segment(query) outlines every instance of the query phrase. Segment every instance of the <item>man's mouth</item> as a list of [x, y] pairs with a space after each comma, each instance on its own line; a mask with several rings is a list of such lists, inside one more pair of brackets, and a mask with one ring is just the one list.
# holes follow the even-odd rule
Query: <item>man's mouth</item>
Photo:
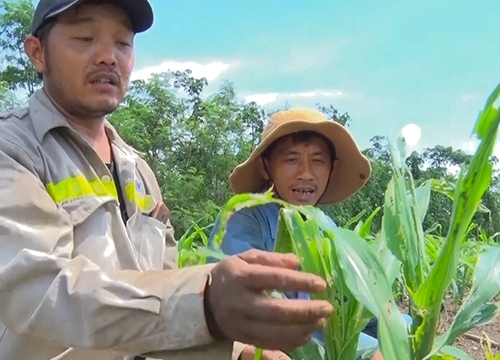
[[114, 84], [111, 80], [102, 78], [99, 78], [101, 79], [97, 79], [90, 82], [93, 84], [111, 84], [115, 85]]
[[119, 82], [119, 80], [117, 76], [113, 74], [99, 74], [91, 78], [90, 83], [99, 85], [100, 84], [108, 84], [112, 85], [117, 86]]
[[298, 187], [292, 189], [293, 193], [301, 197], [306, 198], [310, 196], [315, 192], [314, 188], [310, 187]]

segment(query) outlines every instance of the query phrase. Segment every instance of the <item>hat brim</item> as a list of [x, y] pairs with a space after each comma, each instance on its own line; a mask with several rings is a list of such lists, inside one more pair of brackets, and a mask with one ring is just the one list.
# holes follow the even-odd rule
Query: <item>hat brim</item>
[[327, 121], [314, 123], [302, 120], [294, 120], [283, 124], [275, 128], [254, 150], [246, 161], [235, 168], [229, 178], [230, 186], [235, 193], [254, 193], [261, 192], [266, 182], [259, 172], [256, 161], [271, 144], [283, 136], [303, 131], [315, 131], [329, 139], [335, 147], [337, 156], [327, 189], [318, 203], [323, 205], [337, 203], [345, 200], [352, 196], [365, 185], [371, 174], [371, 167], [370, 162], [361, 152], [349, 132], [341, 125], [333, 121]]
[[[126, 12], [130, 19], [133, 32], [136, 33], [140, 33], [149, 29], [152, 25], [154, 20], [154, 16], [152, 8], [148, 0], [106, 0], [103, 2], [115, 5], [121, 8]], [[88, 0], [74, 0], [48, 14], [44, 20], [52, 18], [73, 7], [82, 4]], [[33, 29], [35, 33], [39, 29]]]

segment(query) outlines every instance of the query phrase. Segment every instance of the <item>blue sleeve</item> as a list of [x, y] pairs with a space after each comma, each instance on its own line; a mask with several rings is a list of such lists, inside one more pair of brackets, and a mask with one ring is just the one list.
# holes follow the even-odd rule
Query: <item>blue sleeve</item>
[[[258, 220], [251, 211], [244, 211], [248, 209], [243, 209], [232, 214], [227, 224], [227, 228], [222, 243], [221, 250], [228, 255], [233, 255], [241, 253], [251, 249], [269, 250], [265, 248], [265, 241], [262, 237], [262, 230]], [[209, 237], [208, 244], [209, 248], [213, 249], [214, 247], [213, 241], [215, 236], [219, 230], [220, 226], [220, 214], [216, 220]], [[207, 262], [214, 262], [211, 258], [210, 261], [207, 258]]]
[[333, 219], [329, 216], [328, 217], [328, 218], [332, 224], [336, 229], [337, 225]]

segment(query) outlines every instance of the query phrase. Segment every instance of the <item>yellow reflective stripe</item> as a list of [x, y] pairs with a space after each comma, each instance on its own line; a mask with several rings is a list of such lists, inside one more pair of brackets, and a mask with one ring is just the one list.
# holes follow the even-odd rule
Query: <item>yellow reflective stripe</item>
[[52, 183], [48, 183], [46, 186], [48, 192], [52, 198], [57, 203], [59, 203], [84, 196], [95, 195], [101, 197], [112, 197], [117, 199], [118, 197], [115, 185], [112, 180], [105, 183], [98, 179], [89, 182], [85, 177], [80, 175], [75, 177], [65, 179], [56, 184]]
[[125, 187], [125, 193], [128, 200], [133, 203], [135, 202], [140, 210], [143, 212], [148, 212], [152, 211], [155, 205], [155, 199], [150, 195], [144, 195], [139, 193], [136, 188], [134, 182], [129, 182]]
[[[55, 184], [50, 182], [46, 186], [48, 192], [54, 201], [59, 204], [63, 202], [75, 199], [80, 197], [92, 195], [100, 197], [111, 197], [118, 200], [118, 196], [114, 180], [106, 182], [96, 179], [92, 181], [88, 181], [85, 177], [80, 175], [75, 177], [65, 179]], [[135, 203], [142, 212], [151, 212], [156, 204], [154, 198], [150, 195], [144, 195], [139, 193], [136, 188], [134, 182], [129, 182], [125, 187], [125, 194], [129, 202]]]

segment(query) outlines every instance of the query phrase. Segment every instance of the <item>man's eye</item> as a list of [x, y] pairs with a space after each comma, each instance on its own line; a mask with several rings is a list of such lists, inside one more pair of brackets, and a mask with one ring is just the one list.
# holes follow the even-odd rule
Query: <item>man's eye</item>
[[121, 41], [117, 41], [117, 42], [120, 46], [129, 47], [131, 46], [130, 43]]
[[79, 37], [75, 39], [86, 42], [91, 42], [93, 39], [89, 37]]

